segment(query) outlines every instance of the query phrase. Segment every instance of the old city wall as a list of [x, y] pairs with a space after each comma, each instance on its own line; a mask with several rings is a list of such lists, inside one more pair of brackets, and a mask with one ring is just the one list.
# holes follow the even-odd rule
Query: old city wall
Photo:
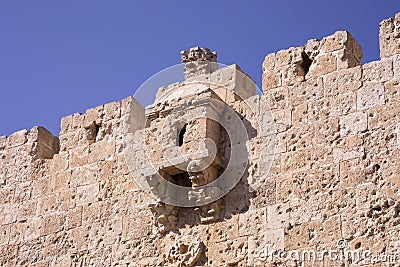
[[[339, 31], [321, 40], [310, 40], [304, 46], [281, 51], [267, 55], [263, 64], [263, 94], [244, 101], [238, 100], [229, 104], [246, 118], [245, 108], [241, 108], [246, 102], [260, 111], [268, 106], [274, 116], [276, 144], [273, 165], [268, 173], [262, 171], [263, 158], [256, 158], [257, 142], [269, 136], [255, 136], [249, 143], [249, 171], [232, 191], [223, 198], [224, 216], [216, 222], [205, 224], [198, 221], [190, 209], [182, 211], [176, 228], [164, 234], [157, 232], [154, 215], [148, 204], [154, 201], [136, 184], [127, 167], [123, 153], [122, 122], [137, 102], [130, 98], [88, 109], [84, 115], [78, 113], [62, 118], [60, 136], [55, 137], [42, 127], [19, 131], [7, 137], [0, 137], [0, 265], [5, 266], [29, 265], [34, 266], [112, 266], [116, 265], [141, 266], [175, 266], [187, 258], [192, 261], [191, 266], [263, 266], [272, 261], [279, 264], [280, 260], [275, 258], [264, 261], [259, 252], [267, 247], [271, 250], [309, 250], [338, 249], [338, 241], [345, 242], [347, 248], [357, 251], [369, 250], [373, 253], [397, 254], [400, 246], [400, 117], [400, 14], [379, 24], [381, 60], [361, 65], [362, 49], [348, 32]], [[339, 266], [347, 260], [325, 261], [317, 263], [304, 262], [305, 266]], [[264, 182], [253, 193], [249, 188], [248, 179], [258, 179]], [[294, 262], [281, 264], [286, 267]], [[376, 263], [365, 266], [380, 266]]]

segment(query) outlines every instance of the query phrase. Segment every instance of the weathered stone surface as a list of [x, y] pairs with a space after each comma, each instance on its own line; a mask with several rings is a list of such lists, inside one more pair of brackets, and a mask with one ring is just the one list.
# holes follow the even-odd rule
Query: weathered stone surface
[[[303, 46], [280, 51], [266, 56], [263, 63], [263, 95], [255, 95], [255, 83], [236, 64], [216, 70], [216, 55], [207, 49], [195, 48], [182, 54], [187, 80], [160, 88], [156, 97], [156, 103], [145, 108], [131, 97], [89, 109], [83, 114], [78, 113], [62, 118], [59, 139], [41, 127], [19, 131], [7, 137], [0, 137], [0, 254], [0, 265], [12, 266], [251, 266], [308, 266], [306, 261], [281, 261], [276, 257], [262, 257], [266, 247], [271, 252], [295, 250], [299, 253], [335, 249], [345, 241], [348, 249], [391, 255], [399, 252], [400, 164], [400, 67], [399, 51], [400, 13], [395, 18], [383, 21], [380, 27], [381, 60], [361, 65], [362, 50], [349, 33], [341, 31], [320, 40], [311, 39]], [[180, 207], [162, 203], [142, 189], [172, 197], [175, 192], [158, 185], [154, 178], [156, 172], [169, 182], [195, 189], [217, 180], [231, 160], [237, 160], [245, 170], [235, 187], [220, 199], [198, 207]], [[229, 119], [225, 130], [214, 121], [202, 118], [190, 119], [190, 112], [216, 116], [218, 109], [209, 109], [207, 103], [217, 99], [236, 112], [240, 121]], [[357, 261], [324, 259], [309, 266], [336, 266], [359, 265]], [[212, 197], [216, 191], [205, 191], [199, 199]], [[230, 154], [238, 146], [246, 153]], [[227, 130], [231, 130], [241, 138], [232, 139]], [[126, 149], [126, 133], [133, 143]], [[189, 160], [178, 156], [190, 152]], [[245, 132], [239, 134], [240, 124], [244, 124]], [[192, 109], [189, 103], [201, 103]], [[209, 141], [218, 149], [213, 151]], [[372, 263], [364, 266], [382, 266]]]

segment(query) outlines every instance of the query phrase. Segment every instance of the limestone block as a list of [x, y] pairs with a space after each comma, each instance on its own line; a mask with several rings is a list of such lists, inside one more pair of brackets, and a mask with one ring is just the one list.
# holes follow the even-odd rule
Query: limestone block
[[339, 118], [335, 117], [334, 118], [330, 118], [327, 120], [322, 121], [314, 124], [315, 132], [314, 142], [317, 144], [322, 144], [332, 142], [338, 138], [340, 129], [339, 124]]
[[7, 143], [7, 137], [5, 136], [0, 136], [0, 150], [2, 150], [6, 147]]
[[308, 169], [310, 168], [311, 158], [311, 153], [310, 149], [303, 149], [303, 150], [284, 153], [282, 155], [282, 160], [281, 158], [282, 164], [282, 171], [287, 172], [298, 171]]
[[63, 134], [61, 134], [59, 138], [60, 140], [60, 151], [67, 151], [74, 148], [78, 147], [78, 144], [80, 136], [80, 132], [78, 131], [76, 132], [71, 132]]
[[73, 130], [73, 113], [72, 115], [66, 116], [61, 118], [61, 126], [60, 135], [64, 135], [64, 134], [68, 133]]
[[114, 140], [111, 138], [96, 142], [90, 145], [89, 151], [88, 163], [93, 163], [98, 162], [104, 160], [110, 160], [114, 159], [115, 149], [115, 140]]
[[305, 103], [305, 102], [314, 101], [323, 97], [323, 81], [321, 77], [317, 77], [319, 78], [311, 78], [304, 82], [289, 88], [290, 104], [293, 106], [299, 105]]
[[4, 225], [0, 226], [0, 244], [1, 246], [5, 246], [9, 244], [10, 230], [10, 225]]
[[287, 132], [287, 147], [288, 151], [297, 151], [310, 147], [314, 138], [314, 130], [312, 125], [300, 125], [302, 126], [294, 127], [290, 128]]
[[7, 142], [8, 143], [7, 146], [10, 147], [14, 147], [19, 146], [27, 142], [27, 137], [28, 131], [25, 129], [14, 133], [9, 136]]
[[71, 179], [71, 171], [69, 170], [67, 171], [62, 171], [55, 173], [54, 174], [50, 176], [50, 182], [49, 180], [50, 186], [50, 188], [51, 192], [56, 193], [58, 193], [64, 190], [69, 188], [70, 183]]
[[351, 92], [339, 95], [332, 97], [332, 98], [330, 102], [330, 115], [333, 116], [340, 116], [345, 115], [349, 113], [357, 111], [356, 110], [356, 93]]
[[13, 197], [13, 202], [16, 203], [21, 203], [27, 201], [29, 201], [32, 197], [32, 181], [25, 181], [27, 182], [22, 182], [15, 185], [14, 192], [13, 190], [14, 195], [9, 196], [12, 197]]
[[287, 86], [297, 84], [304, 81], [305, 70], [301, 67], [301, 62], [299, 62], [294, 64], [286, 66], [281, 67], [280, 71], [281, 75], [282, 83], [283, 86]]
[[400, 149], [400, 124], [397, 124], [396, 127], [397, 141], [397, 145]]
[[390, 81], [389, 81], [384, 84], [385, 92], [385, 96], [386, 102], [390, 104], [394, 107], [394, 106], [398, 105], [398, 101], [400, 101], [400, 79], [394, 79]]
[[351, 35], [351, 34], [345, 31], [338, 31], [334, 33], [334, 34], [324, 38], [321, 40], [320, 49], [323, 53], [329, 53], [338, 50], [343, 49], [341, 48], [348, 46], [346, 47], [353, 48], [356, 44], [358, 45], [354, 39]]
[[76, 187], [84, 185], [86, 185], [94, 183], [99, 180], [98, 179], [98, 175], [99, 167], [98, 163], [92, 163], [94, 164], [90, 164], [76, 168], [72, 169], [72, 173], [70, 176], [70, 181], [69, 183], [71, 187]]
[[[286, 110], [275, 110], [271, 113], [273, 113], [273, 119], [276, 132], [283, 132], [290, 128], [291, 124], [292, 126], [291, 117], [291, 111], [288, 109], [284, 109]], [[262, 123], [260, 127], [261, 127], [271, 124], [269, 123]], [[265, 118], [268, 117], [270, 116], [265, 116]]]
[[392, 59], [388, 58], [384, 58], [386, 59], [382, 59], [379, 61], [375, 61], [367, 63], [363, 65], [363, 77], [365, 81], [384, 82], [389, 80], [393, 78], [393, 66]]
[[26, 223], [22, 223], [18, 222], [16, 223], [15, 223], [10, 226], [9, 239], [9, 243], [12, 244], [18, 244], [23, 242], [24, 234], [25, 230], [27, 226]]
[[384, 35], [393, 33], [394, 29], [395, 29], [394, 20], [393, 18], [389, 18], [384, 20], [379, 23], [379, 35]]
[[133, 214], [129, 212], [123, 215], [122, 223], [123, 227], [122, 234], [123, 240], [127, 240], [138, 239], [145, 237], [151, 233], [152, 229], [152, 214], [149, 209], [144, 210], [139, 210]]
[[373, 130], [381, 127], [386, 128], [396, 123], [400, 122], [400, 107], [394, 103], [388, 103], [385, 105], [379, 106], [368, 110], [368, 128], [369, 130]]
[[[357, 52], [349, 52], [349, 50], [345, 49], [343, 49], [336, 51], [332, 53], [337, 59], [337, 70], [341, 70], [355, 67], [361, 65], [361, 62], [362, 52], [360, 47], [358, 47]], [[350, 53], [354, 53], [357, 55], [355, 56]]]
[[65, 219], [65, 217], [64, 213], [53, 213], [44, 216], [41, 221], [40, 228], [40, 235], [42, 236], [51, 234], [62, 230], [64, 225]]
[[47, 214], [48, 213], [52, 213], [56, 211], [58, 206], [58, 201], [57, 203], [58, 197], [58, 195], [56, 194], [50, 194], [52, 195], [47, 195], [42, 197], [38, 199], [37, 206], [37, 210], [36, 214], [39, 215]]
[[12, 186], [8, 185], [9, 186], [2, 186], [0, 189], [0, 205], [13, 201], [13, 199], [15, 192], [15, 187], [13, 184]]
[[268, 104], [271, 109], [284, 109], [289, 107], [289, 97], [288, 88], [286, 87], [278, 87], [280, 88], [273, 89], [266, 91], [267, 98]]
[[85, 115], [80, 113], [74, 113], [72, 117], [72, 128], [75, 132], [77, 129], [81, 129], [84, 128], [84, 121]]
[[400, 55], [395, 55], [392, 57], [393, 63], [393, 76], [395, 79], [400, 78]]
[[341, 188], [345, 188], [352, 187], [356, 186], [362, 183], [366, 182], [365, 169], [365, 165], [361, 159], [359, 158], [355, 158], [351, 159], [340, 162], [340, 184]]
[[397, 22], [398, 20], [396, 15], [395, 19], [392, 18], [382, 21], [379, 26], [380, 26], [379, 40], [380, 48], [380, 58], [384, 58], [392, 56], [396, 54], [400, 54], [400, 41], [399, 36], [400, 28]]
[[289, 203], [278, 203], [278, 204], [267, 206], [267, 220], [266, 229], [281, 229], [289, 225], [289, 215], [290, 217]]
[[103, 105], [99, 105], [101, 106], [94, 107], [86, 110], [85, 114], [82, 116], [84, 116], [83, 123], [83, 127], [87, 128], [94, 124], [95, 125], [101, 125], [104, 115], [104, 107]]
[[275, 62], [275, 66], [278, 67], [284, 66], [290, 64], [292, 59], [291, 56], [290, 49], [286, 50], [281, 50], [276, 53]]
[[364, 86], [357, 91], [357, 110], [364, 110], [373, 107], [377, 106], [382, 105], [385, 103], [385, 92], [383, 85], [380, 83], [365, 83]]
[[17, 215], [17, 220], [20, 221], [25, 221], [29, 219], [30, 218], [34, 217], [35, 213], [36, 215], [37, 206], [37, 202], [36, 200], [34, 201], [28, 201], [24, 202], [21, 208], [17, 211], [15, 212], [19, 213]]
[[88, 164], [89, 152], [90, 151], [88, 147], [76, 147], [78, 148], [71, 149], [69, 153], [71, 154], [69, 156], [70, 160], [69, 165], [71, 169], [72, 168], [79, 167]]
[[308, 123], [307, 109], [308, 109], [307, 103], [304, 103], [293, 107], [292, 110], [292, 122], [293, 126], [300, 126]]
[[80, 206], [73, 209], [69, 210], [65, 213], [65, 218], [64, 229], [66, 230], [74, 228], [81, 226], [82, 220], [82, 206]]
[[117, 101], [109, 103], [108, 103], [104, 105], [104, 121], [106, 121], [120, 118], [121, 114], [121, 102]]
[[324, 96], [334, 96], [356, 91], [358, 89], [362, 86], [362, 70], [361, 66], [357, 66], [352, 68], [340, 70], [339, 71], [327, 74], [324, 78]]
[[239, 238], [227, 241], [228, 242], [209, 243], [207, 256], [208, 260], [208, 266], [246, 266], [248, 260], [247, 256], [248, 244], [248, 237], [239, 237]]
[[275, 53], [271, 53], [271, 54], [266, 55], [262, 65], [263, 73], [264, 73], [270, 70], [273, 70], [275, 67], [276, 56]]
[[268, 257], [275, 253], [273, 252], [280, 251], [284, 251], [284, 228], [280, 229], [268, 230], [264, 232], [254, 236], [249, 236], [249, 243], [248, 254], [249, 259], [248, 263], [252, 266], [265, 266], [266, 262], [270, 259]]
[[97, 201], [99, 202], [94, 202], [90, 205], [83, 205], [82, 220], [82, 225], [86, 226], [99, 221], [103, 213], [104, 213], [108, 203], [107, 201]]
[[45, 176], [35, 180], [33, 182], [32, 198], [36, 198], [47, 195], [50, 191], [49, 176]]
[[66, 152], [61, 152], [59, 153], [54, 155], [50, 165], [50, 172], [53, 173], [54, 173], [67, 170], [69, 165], [69, 154]]
[[336, 145], [333, 149], [333, 158], [335, 163], [342, 161], [348, 160], [350, 159], [362, 157], [364, 155], [365, 151], [362, 141], [357, 135], [352, 135], [354, 136], [349, 136], [342, 139], [340, 143]]
[[[235, 239], [239, 237], [239, 215], [233, 215], [231, 218], [223, 222], [217, 222], [211, 225], [210, 230], [210, 242], [214, 243], [223, 242]], [[243, 223], [243, 219], [242, 217], [242, 221]]]
[[245, 213], [241, 214], [239, 214], [238, 226], [239, 236], [245, 236], [262, 232], [265, 229], [267, 221], [267, 210], [264, 206], [264, 208], [252, 209]]
[[307, 115], [309, 123], [314, 123], [320, 121], [327, 120], [330, 114], [330, 103], [331, 99], [327, 97], [325, 98], [319, 99], [307, 102], [307, 111], [308, 109]]
[[311, 221], [308, 225], [310, 236], [309, 245], [320, 245], [325, 244], [334, 243], [341, 239], [341, 223], [340, 216], [334, 216], [324, 220]]
[[71, 209], [75, 207], [76, 191], [76, 189], [72, 188], [74, 189], [67, 189], [63, 190], [58, 194], [58, 198], [57, 202], [59, 203], [58, 209], [59, 211], [63, 211]]
[[94, 183], [92, 184], [86, 185], [77, 187], [77, 189], [76, 196], [77, 194], [76, 201], [76, 205], [82, 205], [90, 203], [92, 203], [97, 200], [97, 196], [99, 192], [99, 183]]
[[344, 116], [340, 118], [340, 135], [343, 136], [352, 135], [361, 132], [365, 131], [367, 128], [367, 114], [364, 112], [356, 112]]
[[312, 77], [319, 77], [322, 75], [333, 72], [337, 70], [337, 59], [335, 55], [331, 54], [326, 54], [324, 55], [319, 55], [315, 58], [313, 63], [310, 67], [309, 71], [306, 75], [306, 80], [307, 80]]
[[270, 89], [282, 86], [282, 74], [280, 70], [267, 70], [266, 72], [262, 74], [262, 87], [263, 91], [266, 91]]
[[300, 248], [308, 245], [309, 243], [310, 236], [309, 235], [309, 228], [308, 223], [304, 223], [304, 224], [286, 227], [285, 230], [285, 251], [287, 251]]

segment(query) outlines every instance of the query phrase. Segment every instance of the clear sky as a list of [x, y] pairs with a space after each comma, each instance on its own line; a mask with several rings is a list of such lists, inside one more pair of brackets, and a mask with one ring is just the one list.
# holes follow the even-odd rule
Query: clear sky
[[233, 0], [163, 1], [104, 1], [100, 0], [68, 1], [8, 1], [0, 2], [0, 135], [8, 135], [20, 129], [41, 125], [58, 135], [61, 117], [77, 112], [84, 112], [87, 108], [124, 98], [132, 94], [142, 83], [156, 72], [180, 62], [179, 51], [196, 45], [208, 47], [218, 52], [218, 61], [225, 64], [236, 63], [260, 85], [261, 81], [261, 64], [266, 54], [293, 46], [300, 46], [309, 39], [327, 36], [338, 30], [348, 30], [362, 46], [364, 52], [363, 63], [379, 59], [378, 23], [400, 11], [400, 0], [372, 0], [354, 1], [350, 0], [320, 1], [237, 1]]

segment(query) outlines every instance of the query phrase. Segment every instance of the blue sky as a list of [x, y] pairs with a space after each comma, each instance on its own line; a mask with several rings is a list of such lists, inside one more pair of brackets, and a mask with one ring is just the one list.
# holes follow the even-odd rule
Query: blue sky
[[88, 108], [130, 96], [147, 79], [158, 71], [180, 62], [179, 51], [196, 45], [208, 47], [218, 52], [218, 61], [225, 64], [236, 63], [260, 85], [261, 79], [261, 64], [266, 54], [293, 46], [300, 46], [313, 37], [320, 39], [338, 30], [348, 30], [362, 46], [364, 52], [363, 63], [379, 59], [378, 23], [400, 11], [399, 0], [329, 1], [221, 1], [103, 1], [99, 0], [71, 1], [39, 1], [1, 1], [0, 6], [0, 135], [8, 135], [20, 129], [41, 125], [58, 135], [61, 117], [77, 112], [83, 112]]

